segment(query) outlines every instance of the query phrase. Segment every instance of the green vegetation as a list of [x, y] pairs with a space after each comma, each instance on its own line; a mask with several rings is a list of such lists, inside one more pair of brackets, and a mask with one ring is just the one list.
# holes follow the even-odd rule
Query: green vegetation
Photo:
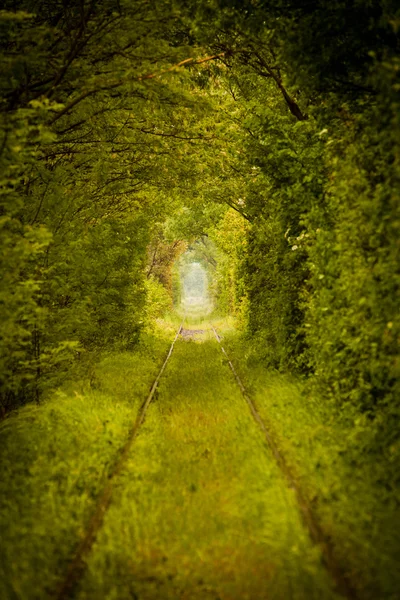
[[400, 544], [398, 531], [394, 524], [400, 520], [399, 493], [397, 486], [381, 485], [389, 481], [396, 482], [397, 462], [393, 449], [371, 461], [371, 452], [382, 433], [379, 424], [371, 425], [369, 419], [360, 417], [356, 410], [350, 415], [334, 409], [322, 397], [308, 391], [302, 381], [265, 369], [252, 348], [231, 328], [226, 331], [226, 337], [223, 342], [256, 406], [297, 483], [305, 496], [332, 547], [341, 570], [352, 584], [360, 598], [371, 600], [378, 598], [393, 600], [397, 599], [400, 582], [399, 571], [397, 567]]
[[[0, 376], [1, 460], [7, 563], [5, 585], [17, 586], [10, 596], [29, 593], [30, 576], [43, 583], [58, 577], [82, 528], [144, 390], [148, 387], [167, 345], [159, 326], [166, 314], [174, 325], [185, 307], [194, 327], [203, 327], [205, 286], [193, 282], [191, 296], [184, 280], [194, 267], [207, 275], [207, 317], [230, 318], [243, 337], [229, 342], [243, 375], [334, 547], [339, 561], [364, 598], [395, 596], [394, 558], [400, 549], [389, 524], [398, 515], [400, 474], [400, 304], [400, 9], [396, 0], [157, 0], [4, 0], [0, 13]], [[255, 458], [254, 472], [269, 471], [259, 455]], [[133, 396], [125, 392], [129, 376], [137, 383]], [[54, 521], [48, 546], [40, 542], [50, 529], [50, 514]], [[160, 429], [155, 405], [152, 410], [155, 432]], [[271, 392], [276, 397], [271, 415], [267, 399]], [[28, 528], [34, 532], [30, 549]]]
[[[71, 3], [68, 10], [60, 10], [56, 1], [20, 0], [17, 11], [14, 2], [7, 3], [0, 16], [5, 70], [2, 85], [3, 267], [2, 301], [4, 305], [2, 410], [39, 398], [55, 385], [55, 372], [68, 371], [79, 348], [134, 347], [146, 320], [163, 311], [168, 303], [157, 282], [173, 293], [172, 263], [194, 240], [207, 239], [215, 246], [210, 255], [216, 262], [213, 282], [220, 309], [241, 316], [270, 367], [310, 374], [317, 388], [340, 406], [356, 406], [360, 412], [385, 421], [387, 438], [392, 444], [398, 412], [399, 189], [398, 9], [390, 2], [317, 2], [313, 4], [280, 0], [264, 3], [191, 2], [166, 0], [153, 7], [141, 0], [121, 2]], [[157, 306], [155, 313], [145, 307], [147, 293]]]
[[209, 339], [210, 331], [195, 339], [179, 341], [160, 385], [157, 399], [150, 407], [146, 421], [128, 463], [115, 488], [113, 502], [89, 560], [87, 572], [76, 598], [119, 598], [136, 597], [145, 600], [187, 598], [199, 599], [258, 598], [337, 598], [331, 589], [317, 549], [313, 548], [302, 525], [293, 492], [287, 485], [252, 418], [216, 341]]
[[[116, 480], [111, 507], [88, 561], [88, 569], [76, 598], [121, 598], [134, 593], [140, 598], [177, 597], [190, 593], [191, 597], [261, 598], [267, 589], [271, 598], [334, 598], [317, 546], [313, 547], [300, 518], [295, 496], [278, 468], [237, 387], [219, 347], [211, 338], [208, 322], [197, 317], [190, 325], [206, 332], [179, 342], [122, 475]], [[110, 354], [90, 369], [90, 379], [68, 384], [40, 407], [25, 407], [0, 426], [2, 444], [1, 525], [3, 549], [2, 596], [31, 599], [33, 593], [44, 598], [58, 588], [101, 491], [159, 367], [176, 323], [166, 323], [151, 336], [147, 335], [135, 353]], [[397, 530], [392, 527], [398, 518], [397, 494], [381, 487], [388, 457], [372, 463], [365, 460], [370, 446], [371, 427], [359, 420], [355, 427], [317, 397], [308, 395], [301, 384], [265, 370], [252, 349], [237, 336], [232, 321], [213, 321], [224, 336], [224, 344], [317, 518], [340, 566], [363, 599], [396, 598], [399, 583], [396, 566], [398, 545]]]
[[135, 420], [139, 407], [145, 398], [165, 356], [174, 329], [167, 325], [164, 330], [159, 329], [156, 337], [147, 337], [134, 353], [106, 354], [91, 370], [90, 379], [70, 383], [49, 398], [43, 406], [26, 406], [0, 425], [1, 446], [0, 521], [2, 556], [0, 563], [0, 597], [6, 599], [46, 598], [57, 588], [95, 505], [96, 500]]

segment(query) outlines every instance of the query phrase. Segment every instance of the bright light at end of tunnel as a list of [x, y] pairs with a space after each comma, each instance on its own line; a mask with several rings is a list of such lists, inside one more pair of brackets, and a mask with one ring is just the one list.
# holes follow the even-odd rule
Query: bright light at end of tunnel
[[191, 262], [185, 266], [181, 273], [182, 295], [182, 307], [185, 311], [207, 313], [211, 311], [211, 301], [208, 286], [208, 278], [206, 270], [199, 262]]

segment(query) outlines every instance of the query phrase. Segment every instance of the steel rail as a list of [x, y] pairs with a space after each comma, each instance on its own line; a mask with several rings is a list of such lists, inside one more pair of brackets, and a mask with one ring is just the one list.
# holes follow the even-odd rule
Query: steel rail
[[181, 323], [164, 362], [156, 378], [146, 399], [140, 407], [136, 420], [132, 428], [124, 445], [121, 446], [119, 455], [111, 471], [108, 475], [108, 481], [102, 490], [98, 498], [95, 509], [89, 522], [86, 528], [85, 536], [78, 546], [63, 579], [54, 596], [58, 600], [66, 600], [70, 598], [86, 567], [85, 558], [89, 553], [96, 538], [98, 532], [102, 525], [106, 512], [111, 503], [114, 481], [115, 479], [122, 471], [132, 446], [137, 436], [139, 430], [144, 421], [147, 410], [153, 398], [162, 375], [171, 356], [176, 342], [182, 330], [184, 318]]
[[222, 344], [222, 341], [215, 328], [211, 326], [217, 340], [240, 389], [243, 397], [247, 404], [254, 419], [263, 433], [269, 447], [277, 463], [285, 477], [290, 487], [294, 490], [303, 521], [307, 528], [312, 541], [320, 548], [325, 566], [332, 578], [337, 590], [341, 595], [349, 600], [357, 600], [358, 596], [354, 588], [346, 576], [339, 567], [336, 560], [331, 546], [326, 539], [309, 503], [308, 503], [288, 465], [258, 411], [254, 403], [248, 394], [227, 353]]

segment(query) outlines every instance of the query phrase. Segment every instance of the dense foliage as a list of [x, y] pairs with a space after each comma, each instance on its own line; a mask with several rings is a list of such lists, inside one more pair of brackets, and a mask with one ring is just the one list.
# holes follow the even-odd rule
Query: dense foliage
[[[86, 357], [98, 363], [103, 351], [125, 351], [122, 368], [117, 358], [107, 385], [108, 402], [114, 403], [114, 385], [125, 393], [123, 378], [133, 356], [143, 353], [135, 386], [145, 387], [146, 354], [159, 361], [165, 344], [156, 351], [146, 341], [155, 321], [181, 299], [180, 277], [192, 259], [204, 266], [216, 314], [233, 315], [248, 339], [232, 349], [266, 420], [271, 419], [282, 453], [297, 473], [345, 570], [370, 597], [397, 597], [396, 577], [384, 578], [398, 552], [392, 525], [399, 504], [400, 426], [399, 288], [400, 284], [400, 8], [395, 0], [75, 0], [4, 0], [0, 14], [0, 272], [0, 416], [23, 404], [39, 401], [79, 371], [95, 390], [104, 361], [88, 375]], [[33, 410], [48, 432], [53, 411], [26, 406], [21, 415]], [[95, 393], [86, 405], [103, 419], [101, 398]], [[295, 374], [297, 383], [271, 389], [270, 381], [287, 381], [287, 374]], [[13, 489], [26, 477], [25, 462], [16, 455], [20, 471]], [[80, 420], [86, 409], [82, 399], [78, 413]], [[67, 412], [70, 395], [60, 406]]]
[[[39, 399], [43, 388], [58, 380], [63, 370], [85, 350], [118, 344], [128, 348], [135, 342], [146, 316], [144, 296], [156, 286], [148, 282], [152, 265], [146, 266], [149, 242], [157, 237], [157, 223], [162, 220], [190, 179], [190, 161], [176, 161], [177, 151], [183, 153], [202, 136], [196, 130], [194, 105], [184, 88], [181, 76], [167, 79], [171, 66], [191, 56], [188, 48], [175, 43], [173, 36], [176, 19], [168, 2], [153, 7], [147, 2], [70, 2], [67, 7], [56, 1], [27, 0], [18, 3], [8, 2], [0, 13], [2, 62], [1, 139], [2, 206], [1, 211], [2, 302], [1, 403], [3, 410], [33, 398]], [[159, 80], [158, 73], [165, 71], [167, 76]], [[195, 105], [202, 111], [202, 99]]]
[[[355, 408], [388, 425], [387, 440], [390, 446], [398, 433], [393, 424], [398, 414], [399, 324], [399, 156], [399, 9], [391, 2], [279, 2], [201, 3], [188, 13], [195, 23], [194, 32], [215, 51], [224, 52], [220, 75], [235, 102], [243, 136], [240, 165], [244, 178], [247, 171], [242, 209], [251, 222], [245, 279], [249, 302], [249, 326], [270, 366], [310, 373], [326, 395], [342, 405]], [[214, 29], [204, 27], [213, 14]]]
[[0, 18], [3, 64], [1, 118], [2, 214], [2, 292], [3, 315], [2, 404], [5, 408], [36, 397], [84, 350], [117, 344], [128, 347], [135, 343], [143, 323], [167, 309], [175, 285], [172, 264], [195, 239], [213, 261], [215, 294], [221, 309], [240, 315], [267, 365], [305, 374], [347, 414], [366, 413], [391, 450], [397, 435], [399, 355], [399, 132], [399, 10], [393, 1], [345, 2], [275, 0], [268, 2], [178, 2], [70, 2], [67, 8], [56, 1], [24, 0], [7, 3]]

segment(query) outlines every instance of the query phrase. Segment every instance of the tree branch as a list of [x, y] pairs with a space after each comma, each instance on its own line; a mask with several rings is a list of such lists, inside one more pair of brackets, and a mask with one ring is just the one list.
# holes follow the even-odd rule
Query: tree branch
[[114, 89], [129, 81], [143, 81], [153, 79], [157, 77], [160, 77], [181, 67], [198, 64], [217, 59], [222, 57], [225, 53], [221, 53], [200, 59], [190, 58], [183, 60], [167, 69], [159, 72], [143, 75], [133, 79], [120, 80], [111, 84], [90, 90], [87, 90], [68, 104], [67, 106], [54, 116], [50, 123], [51, 126], [59, 119], [67, 113], [78, 104], [85, 99], [99, 92]]

